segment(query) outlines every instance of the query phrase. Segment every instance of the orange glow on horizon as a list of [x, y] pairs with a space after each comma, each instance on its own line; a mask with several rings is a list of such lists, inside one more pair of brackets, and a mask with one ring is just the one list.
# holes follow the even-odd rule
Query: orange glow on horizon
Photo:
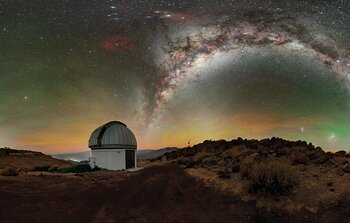
[[[272, 116], [241, 113], [219, 118], [215, 117], [202, 117], [207, 122], [190, 121], [190, 117], [185, 117], [180, 120], [173, 120], [169, 123], [161, 128], [147, 133], [140, 131], [144, 128], [133, 125], [128, 127], [134, 132], [137, 139], [139, 149], [157, 149], [167, 147], [178, 147], [180, 148], [187, 147], [189, 139], [192, 145], [198, 144], [206, 140], [217, 140], [221, 139], [230, 140], [238, 137], [259, 139], [274, 136], [269, 134], [277, 129], [290, 128], [297, 128], [301, 125], [307, 127], [307, 120], [280, 120]], [[46, 153], [64, 153], [85, 151], [89, 150], [87, 143], [90, 135], [93, 130], [99, 126], [99, 124], [95, 125], [89, 120], [82, 120], [78, 123], [63, 125], [59, 127], [56, 126], [48, 129], [42, 129], [28, 133], [16, 139], [14, 144], [16, 148], [36, 150]], [[177, 121], [177, 125], [172, 124]]]

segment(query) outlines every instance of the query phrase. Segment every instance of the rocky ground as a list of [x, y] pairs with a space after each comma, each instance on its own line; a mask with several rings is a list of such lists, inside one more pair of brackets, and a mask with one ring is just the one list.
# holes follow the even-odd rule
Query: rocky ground
[[350, 211], [350, 159], [344, 150], [335, 153], [325, 152], [319, 147], [315, 147], [311, 144], [301, 141], [294, 142], [276, 138], [260, 140], [244, 140], [240, 138], [231, 141], [206, 141], [193, 147], [175, 151], [144, 163], [145, 166], [163, 163], [175, 163], [184, 168], [186, 172], [200, 180], [206, 185], [217, 189], [230, 196], [236, 196], [242, 201], [253, 202], [256, 208], [263, 208], [275, 212], [286, 212], [289, 216], [313, 215], [313, 219], [308, 222], [333, 222], [350, 221], [350, 216], [345, 212]]

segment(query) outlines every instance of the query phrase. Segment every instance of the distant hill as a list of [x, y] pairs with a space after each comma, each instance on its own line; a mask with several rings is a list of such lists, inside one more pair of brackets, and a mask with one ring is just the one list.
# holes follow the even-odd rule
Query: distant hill
[[73, 153], [55, 154], [52, 154], [51, 156], [58, 159], [64, 160], [68, 160], [76, 162], [84, 161], [88, 160], [88, 159], [91, 155], [91, 151], [85, 151], [81, 152]]
[[[141, 160], [155, 158], [164, 155], [165, 153], [172, 152], [178, 149], [179, 148], [173, 147], [166, 147], [168, 148], [164, 148], [156, 150], [137, 150], [137, 158]], [[88, 159], [91, 155], [91, 151], [83, 151], [85, 152], [71, 153], [60, 154], [56, 154], [50, 155], [53, 157], [59, 159], [65, 160], [69, 160], [77, 162], [83, 161]]]
[[57, 166], [58, 167], [64, 167], [73, 166], [70, 162], [54, 158], [48, 155], [46, 155], [40, 152], [31, 151], [27, 150], [16, 150], [8, 148], [0, 148], [0, 169], [11, 167], [19, 169], [28, 170], [32, 170], [36, 168], [45, 167]]
[[137, 158], [141, 160], [156, 158], [164, 155], [164, 154], [172, 152], [177, 150], [179, 148], [173, 147], [169, 147], [165, 148], [156, 150], [141, 150], [137, 151]]

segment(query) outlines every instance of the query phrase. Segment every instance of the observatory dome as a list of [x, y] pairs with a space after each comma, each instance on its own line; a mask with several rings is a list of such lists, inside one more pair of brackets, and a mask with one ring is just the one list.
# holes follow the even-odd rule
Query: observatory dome
[[90, 137], [89, 142], [89, 146], [92, 150], [97, 149], [137, 149], [137, 142], [135, 137], [131, 130], [127, 126], [127, 125], [121, 122], [117, 121], [113, 121], [105, 124], [94, 130]]

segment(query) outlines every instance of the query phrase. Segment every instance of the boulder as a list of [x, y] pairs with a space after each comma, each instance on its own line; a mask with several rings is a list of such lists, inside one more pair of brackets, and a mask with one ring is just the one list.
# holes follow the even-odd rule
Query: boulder
[[218, 174], [217, 174], [219, 178], [223, 178], [226, 179], [230, 178], [230, 177], [229, 173], [228, 173], [224, 171], [218, 171]]
[[205, 167], [214, 166], [218, 164], [220, 160], [219, 158], [215, 157], [207, 157], [209, 158], [205, 158], [201, 163], [201, 167]]
[[304, 153], [295, 153], [292, 158], [292, 163], [293, 165], [304, 164], [306, 165], [310, 163], [310, 158]]
[[236, 173], [240, 171], [240, 163], [239, 162], [235, 162], [232, 166], [232, 172]]
[[350, 157], [350, 151], [344, 155], [346, 156], [344, 157], [348, 157], [346, 158]]
[[344, 172], [342, 168], [338, 168], [336, 171], [336, 174], [339, 176], [343, 176], [344, 174]]
[[335, 154], [333, 155], [340, 157], [345, 157], [346, 153], [346, 151], [343, 150], [335, 152]]
[[189, 168], [193, 167], [196, 163], [194, 162], [192, 158], [181, 158], [183, 159], [178, 159], [177, 162], [177, 164], [184, 166], [184, 168]]
[[347, 164], [343, 165], [342, 170], [346, 173], [350, 173], [350, 166], [347, 162]]

